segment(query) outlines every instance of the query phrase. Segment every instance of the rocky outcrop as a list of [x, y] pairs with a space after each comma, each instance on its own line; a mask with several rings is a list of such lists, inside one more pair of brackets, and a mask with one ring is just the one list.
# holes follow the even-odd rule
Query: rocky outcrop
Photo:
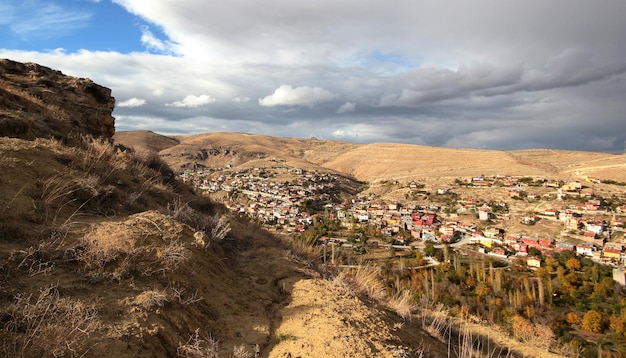
[[33, 139], [39, 137], [49, 137], [64, 138], [73, 133], [89, 134], [93, 136], [111, 138], [115, 132], [115, 119], [112, 115], [115, 102], [110, 89], [99, 85], [89, 79], [72, 77], [55, 70], [33, 63], [22, 63], [0, 58], [0, 135], [25, 139]]

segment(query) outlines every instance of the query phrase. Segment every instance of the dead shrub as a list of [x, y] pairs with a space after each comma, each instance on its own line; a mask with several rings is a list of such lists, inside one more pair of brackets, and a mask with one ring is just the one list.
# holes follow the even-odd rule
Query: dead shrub
[[198, 292], [197, 288], [193, 293], [191, 293], [185, 297], [186, 288], [182, 287], [181, 288], [175, 287], [170, 287], [171, 292], [172, 296], [181, 304], [186, 305], [194, 304], [205, 299], [202, 297], [198, 297]]
[[[231, 231], [230, 221], [227, 215], [209, 215], [199, 212], [180, 200], [176, 201], [167, 205], [166, 209], [162, 210], [164, 214], [169, 216], [174, 219], [188, 225], [197, 231], [205, 234], [196, 236], [196, 242], [201, 246], [205, 248], [209, 248], [211, 241], [222, 241]], [[205, 240], [208, 236], [209, 240]]]
[[194, 333], [185, 344], [179, 344], [177, 350], [177, 354], [179, 357], [190, 358], [219, 358], [219, 346], [217, 341], [210, 336], [202, 337], [199, 333], [199, 329], [196, 329]]
[[211, 218], [214, 223], [213, 227], [211, 230], [211, 236], [212, 240], [217, 241], [221, 241], [227, 236], [230, 231], [230, 225], [228, 217], [224, 215], [220, 216], [216, 214]]
[[159, 251], [158, 256], [163, 262], [164, 268], [171, 271], [175, 270], [183, 264], [189, 259], [191, 255], [191, 251], [182, 243], [176, 240], [172, 240], [169, 244], [160, 250]]
[[233, 351], [232, 358], [253, 358], [254, 354], [246, 349], [244, 345], [241, 345], [234, 347]]
[[548, 326], [535, 324], [516, 314], [512, 319], [512, 329], [514, 338], [524, 343], [531, 342], [536, 346], [543, 349], [548, 349], [555, 343], [554, 338], [554, 334]]
[[105, 223], [94, 228], [80, 239], [79, 249], [77, 251], [77, 258], [85, 263], [89, 267], [101, 268], [106, 264], [116, 259], [121, 255], [131, 255], [134, 250], [134, 242], [131, 231], [122, 224], [114, 223]]
[[60, 297], [58, 290], [53, 285], [40, 290], [39, 296], [29, 295], [17, 295], [15, 303], [8, 307], [8, 313], [9, 317], [3, 327], [4, 338], [3, 347], [6, 356], [24, 357], [47, 356], [59, 357], [66, 355], [75, 356], [77, 352], [82, 346], [85, 337], [96, 330], [99, 325], [96, 309], [78, 299]]
[[147, 311], [162, 307], [165, 303], [169, 301], [168, 296], [166, 292], [162, 290], [146, 290], [134, 298], [133, 304]]

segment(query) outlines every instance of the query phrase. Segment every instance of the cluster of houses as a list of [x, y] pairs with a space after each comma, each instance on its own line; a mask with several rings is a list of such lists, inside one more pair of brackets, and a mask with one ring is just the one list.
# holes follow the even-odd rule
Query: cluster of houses
[[[624, 218], [613, 214], [611, 219], [600, 208], [600, 201], [594, 197], [566, 207], [561, 210], [553, 208], [521, 217], [522, 222], [531, 226], [539, 220], [550, 220], [561, 222], [566, 237], [575, 239], [567, 242], [508, 233], [494, 225], [487, 226], [481, 230], [476, 228], [481, 221], [491, 224], [501, 219], [511, 220], [507, 202], [487, 202], [478, 199], [456, 198], [453, 208], [436, 205], [412, 205], [396, 202], [384, 202], [379, 199], [358, 195], [349, 201], [339, 202], [330, 193], [340, 180], [338, 176], [328, 173], [311, 172], [296, 168], [277, 167], [273, 168], [254, 168], [246, 170], [223, 170], [204, 172], [187, 172], [180, 175], [183, 180], [191, 183], [199, 190], [210, 193], [223, 192], [228, 194], [224, 204], [234, 213], [245, 215], [289, 233], [301, 233], [323, 215], [308, 212], [305, 204], [310, 201], [323, 204], [329, 219], [337, 220], [343, 228], [374, 227], [380, 232], [381, 239], [399, 245], [415, 246], [426, 241], [453, 243], [460, 240], [479, 245], [483, 252], [503, 258], [513, 256], [527, 256], [527, 265], [538, 266], [542, 263], [534, 255], [569, 250], [603, 263], [626, 262], [626, 254], [621, 243], [608, 242], [612, 232], [624, 231]], [[564, 183], [559, 181], [500, 175], [492, 178], [476, 177], [459, 184], [474, 187], [487, 187], [497, 185], [511, 187], [511, 191], [517, 193], [530, 185], [556, 188], [558, 197], [564, 192], [581, 191], [583, 186], [576, 182]], [[453, 219], [464, 214], [473, 214], [478, 219], [470, 224], [460, 222]], [[424, 186], [412, 181], [408, 186], [411, 191], [423, 190]], [[436, 194], [444, 195], [448, 193], [448, 189], [437, 189]], [[618, 214], [626, 212], [626, 207], [618, 208]], [[292, 180], [280, 180], [287, 173]], [[454, 216], [446, 215], [454, 211]]]
[[[261, 223], [274, 225], [288, 232], [302, 232], [322, 215], [306, 212], [306, 203], [314, 202], [319, 203], [327, 203], [331, 209], [334, 198], [331, 193], [341, 178], [330, 173], [310, 172], [297, 168], [275, 167], [277, 168], [253, 168], [245, 170], [219, 170], [216, 176], [214, 171], [185, 172], [180, 176], [183, 181], [190, 183], [198, 190], [205, 193], [226, 192], [228, 197], [224, 201], [225, 206], [238, 215], [245, 215]], [[296, 178], [293, 180], [278, 180], [285, 175]]]

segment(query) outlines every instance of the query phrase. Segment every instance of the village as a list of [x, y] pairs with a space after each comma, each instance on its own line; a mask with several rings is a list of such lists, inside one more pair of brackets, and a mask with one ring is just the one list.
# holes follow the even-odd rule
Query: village
[[[412, 181], [407, 183], [391, 182], [384, 184], [403, 189], [405, 200], [384, 200], [376, 195], [360, 193], [348, 198], [340, 195], [346, 179], [334, 173], [323, 173], [295, 168], [276, 167], [272, 168], [252, 168], [243, 170], [217, 169], [184, 172], [179, 177], [207, 195], [222, 194], [221, 200], [234, 214], [247, 216], [273, 230], [292, 235], [300, 234], [322, 219], [338, 222], [339, 229], [332, 235], [317, 238], [319, 243], [340, 242], [347, 247], [353, 247], [354, 242], [348, 242], [344, 234], [363, 227], [375, 235], [367, 240], [369, 245], [385, 245], [408, 250], [423, 249], [426, 243], [443, 244], [466, 244], [475, 246], [478, 252], [505, 260], [521, 257], [529, 268], [542, 267], [542, 256], [567, 250], [600, 263], [622, 268], [626, 262], [624, 224], [626, 213], [622, 183], [603, 184], [615, 188], [616, 193], [607, 198], [594, 193], [590, 185], [602, 184], [602, 179], [587, 177], [580, 181], [565, 182], [561, 180], [504, 175], [457, 178], [439, 188], [427, 188], [422, 184]], [[506, 192], [509, 199], [497, 201], [471, 198], [473, 190]], [[536, 226], [538, 222], [558, 229], [558, 235], [539, 231], [534, 235], [529, 235], [518, 228]], [[622, 270], [617, 282], [626, 284]], [[529, 207], [541, 208], [530, 212]]]

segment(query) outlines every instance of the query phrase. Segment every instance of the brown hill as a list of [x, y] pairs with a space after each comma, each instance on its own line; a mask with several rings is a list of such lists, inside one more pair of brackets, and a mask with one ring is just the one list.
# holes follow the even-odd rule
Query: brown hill
[[180, 144], [180, 141], [174, 138], [165, 136], [149, 131], [134, 131], [132, 132], [116, 132], [113, 138], [115, 142], [122, 143], [126, 146], [140, 151], [159, 152]]
[[[363, 145], [334, 141], [310, 139], [282, 138], [260, 135], [218, 132], [184, 136], [171, 137], [180, 143], [159, 151], [160, 156], [175, 169], [188, 168], [197, 165], [212, 167], [222, 167], [228, 164], [234, 167], [276, 166], [277, 161], [287, 165], [314, 170], [330, 170], [350, 175], [361, 181], [374, 182], [388, 180], [431, 182], [444, 181], [460, 177], [503, 174], [547, 177], [557, 179], [582, 179], [587, 176], [626, 182], [626, 155], [541, 149], [512, 151], [440, 148], [405, 144], [377, 143]], [[140, 132], [126, 132], [116, 140], [124, 145], [133, 146], [132, 137], [145, 135]]]

